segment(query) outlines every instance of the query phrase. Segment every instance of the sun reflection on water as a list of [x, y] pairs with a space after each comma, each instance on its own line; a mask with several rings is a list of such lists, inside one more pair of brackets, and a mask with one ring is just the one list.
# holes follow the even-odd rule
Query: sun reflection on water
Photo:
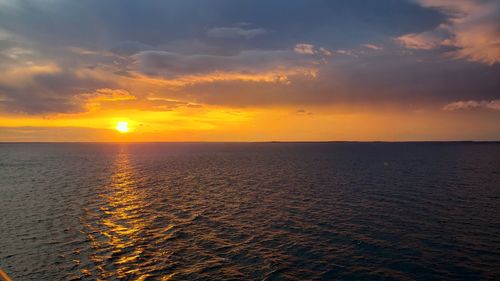
[[[147, 272], [151, 270], [150, 260], [151, 254], [147, 257], [147, 247], [152, 246], [147, 243], [148, 231], [148, 222], [151, 218], [144, 210], [146, 203], [145, 197], [137, 183], [137, 174], [127, 152], [126, 147], [122, 147], [115, 160], [112, 177], [100, 197], [103, 202], [94, 212], [86, 212], [92, 217], [86, 226], [89, 230], [87, 235], [93, 250], [89, 257], [90, 261], [96, 266], [91, 269], [83, 269], [82, 274], [87, 276], [92, 275], [99, 280], [119, 279], [134, 280], [145, 280], [152, 276]], [[171, 275], [165, 275], [161, 280], [168, 280]]]

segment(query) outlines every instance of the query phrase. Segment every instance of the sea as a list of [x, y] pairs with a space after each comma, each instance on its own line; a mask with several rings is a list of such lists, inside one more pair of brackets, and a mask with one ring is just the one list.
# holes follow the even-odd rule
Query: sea
[[500, 280], [500, 143], [452, 142], [379, 143], [334, 142], [326, 143], [0, 143], [0, 266], [14, 281], [93, 280]]

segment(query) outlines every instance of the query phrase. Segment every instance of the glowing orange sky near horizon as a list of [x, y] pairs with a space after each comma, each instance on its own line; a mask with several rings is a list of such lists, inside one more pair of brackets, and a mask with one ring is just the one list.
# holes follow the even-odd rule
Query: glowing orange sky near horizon
[[[254, 108], [241, 109], [220, 108], [187, 109], [167, 111], [115, 110], [106, 110], [88, 113], [59, 115], [46, 117], [23, 116], [0, 116], [0, 123], [5, 124], [0, 133], [0, 141], [123, 141], [127, 142], [170, 141], [341, 141], [345, 140], [362, 141], [384, 140], [389, 141], [433, 140], [495, 140], [500, 129], [500, 124], [487, 123], [480, 127], [482, 117], [473, 114], [453, 113], [438, 111], [422, 111], [404, 112], [392, 109], [381, 112], [366, 111], [350, 112], [346, 109], [334, 111], [322, 107], [298, 112], [292, 108]], [[118, 122], [126, 122], [128, 131], [124, 133], [117, 130]]]

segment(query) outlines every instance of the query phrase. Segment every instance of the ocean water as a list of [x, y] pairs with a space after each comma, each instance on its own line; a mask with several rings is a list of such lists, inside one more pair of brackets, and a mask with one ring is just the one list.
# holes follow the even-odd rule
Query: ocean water
[[0, 144], [0, 267], [15, 280], [109, 280], [500, 280], [500, 143], [260, 143], [204, 144]]

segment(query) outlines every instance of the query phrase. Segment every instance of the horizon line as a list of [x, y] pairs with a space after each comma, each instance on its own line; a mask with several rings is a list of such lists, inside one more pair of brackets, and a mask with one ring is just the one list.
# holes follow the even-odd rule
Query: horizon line
[[303, 144], [312, 143], [362, 143], [500, 143], [500, 140], [416, 140], [394, 141], [377, 140], [357, 141], [350, 141], [344, 140], [346, 141], [0, 141], [0, 144], [66, 144], [155, 144], [165, 143], [178, 144], [204, 144], [202, 143], [211, 144], [241, 144], [245, 143], [249, 144], [254, 143], [270, 144], [275, 143], [298, 143], [296, 144], [305, 143]]

